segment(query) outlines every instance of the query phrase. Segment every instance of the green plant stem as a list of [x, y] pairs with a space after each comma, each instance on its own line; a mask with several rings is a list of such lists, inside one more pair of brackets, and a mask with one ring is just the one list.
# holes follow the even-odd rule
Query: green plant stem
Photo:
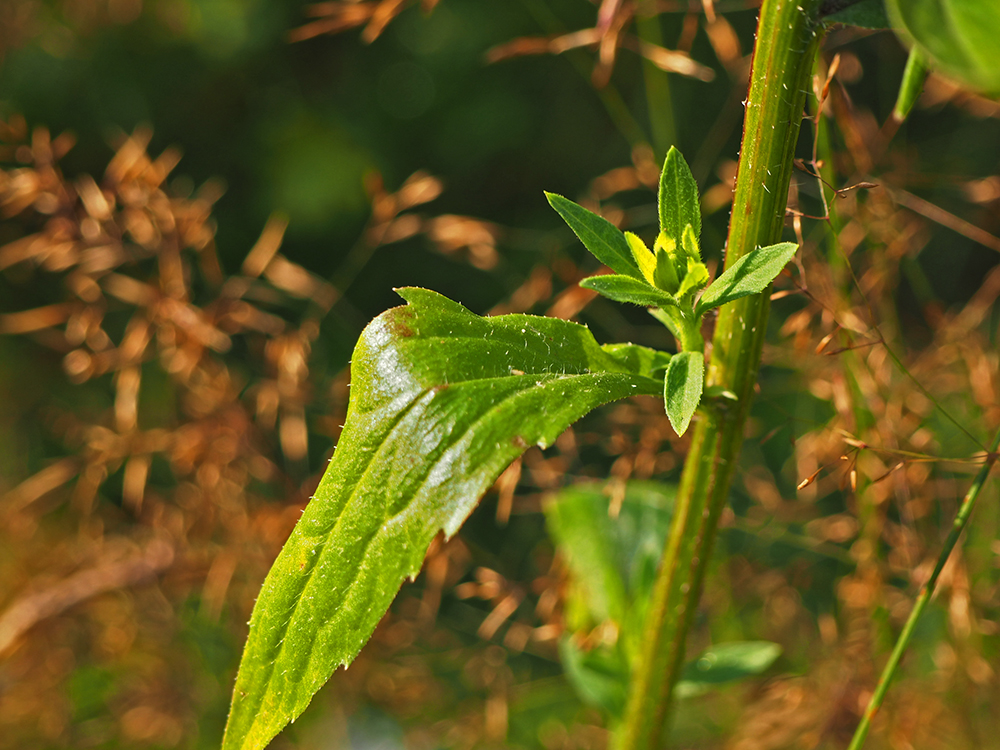
[[693, 313], [681, 311], [681, 323], [679, 330], [681, 337], [679, 344], [682, 351], [687, 351], [702, 352], [704, 349], [704, 340], [700, 332], [701, 321], [700, 317], [696, 317]]
[[[676, 130], [669, 77], [667, 72], [660, 69], [648, 59], [643, 58], [643, 72], [652, 141], [657, 161], [662, 161], [670, 147], [676, 143]], [[637, 30], [641, 39], [652, 44], [663, 46], [661, 23], [659, 15], [647, 15], [638, 14], [635, 20]]]
[[894, 677], [917, 622], [933, 595], [937, 580], [967, 524], [979, 494], [997, 458], [997, 451], [1000, 446], [1000, 432], [998, 432], [992, 443], [985, 462], [965, 496], [946, 539], [932, 574], [921, 589], [914, 606], [902, 630], [849, 746], [848, 750], [860, 750], [868, 734], [872, 720], [881, 707], [890, 684]]
[[[650, 750], [661, 747], [673, 687], [683, 666], [685, 638], [699, 600], [705, 572], [743, 437], [743, 429], [757, 376], [769, 308], [768, 291], [722, 306], [714, 335], [712, 356], [707, 372], [706, 387], [718, 386], [737, 395], [737, 401], [710, 400], [695, 429], [675, 503], [674, 518], [646, 619], [642, 651], [635, 664], [625, 718], [616, 735], [617, 750]], [[781, 237], [794, 152], [819, 39], [819, 0], [764, 0], [761, 10], [746, 110], [742, 151], [727, 244], [726, 267], [756, 248], [776, 243]]]

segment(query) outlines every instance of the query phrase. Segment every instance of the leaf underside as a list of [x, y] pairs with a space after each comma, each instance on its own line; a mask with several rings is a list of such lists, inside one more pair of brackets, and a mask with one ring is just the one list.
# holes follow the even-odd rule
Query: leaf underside
[[663, 355], [640, 353], [641, 347], [603, 349], [584, 326], [556, 319], [514, 314], [484, 319], [434, 292], [408, 287], [398, 292], [410, 304], [384, 312], [365, 329], [353, 354], [351, 395], [346, 422], [333, 458], [313, 498], [268, 575], [254, 609], [223, 744], [224, 750], [262, 749], [285, 725], [296, 718], [337, 667], [351, 662], [372, 633], [405, 579], [418, 573], [431, 540], [441, 531], [451, 537], [504, 468], [530, 445], [549, 446], [566, 427], [596, 406], [631, 395], [661, 393], [663, 365]]

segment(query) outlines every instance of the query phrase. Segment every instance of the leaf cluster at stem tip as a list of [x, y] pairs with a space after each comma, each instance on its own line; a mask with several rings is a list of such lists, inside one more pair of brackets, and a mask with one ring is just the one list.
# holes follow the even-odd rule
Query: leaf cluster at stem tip
[[667, 155], [660, 178], [658, 200], [660, 230], [651, 250], [640, 237], [631, 232], [623, 232], [605, 219], [560, 195], [546, 193], [548, 200], [588, 250], [614, 273], [586, 277], [579, 284], [613, 300], [647, 306], [653, 316], [668, 328], [676, 339], [679, 353], [672, 358], [664, 377], [664, 395], [666, 411], [673, 427], [679, 435], [685, 432], [701, 400], [704, 377], [704, 342], [701, 332], [701, 321], [707, 311], [742, 297], [764, 291], [794, 255], [798, 245], [786, 243], [757, 248], [734, 263], [712, 283], [700, 250], [701, 216], [697, 185], [687, 164], [677, 149], [672, 146]]

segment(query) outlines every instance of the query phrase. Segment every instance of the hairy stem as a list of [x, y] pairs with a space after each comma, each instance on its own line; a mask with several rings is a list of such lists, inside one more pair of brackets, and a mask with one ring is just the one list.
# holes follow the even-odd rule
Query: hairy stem
[[704, 340], [701, 334], [701, 317], [696, 317], [693, 313], [687, 314], [682, 311], [681, 325], [679, 331], [681, 337], [680, 348], [682, 351], [703, 352], [704, 348]]
[[[706, 389], [717, 385], [737, 395], [737, 401], [710, 401], [695, 429], [675, 503], [674, 518], [646, 621], [642, 653], [635, 666], [625, 718], [616, 738], [618, 750], [650, 750], [661, 747], [672, 691], [683, 663], [686, 634], [698, 604], [705, 571], [739, 451], [757, 373], [769, 309], [769, 291], [722, 306], [713, 339], [713, 351], [706, 378]], [[727, 267], [757, 247], [776, 243], [781, 238], [792, 163], [819, 38], [819, 0], [765, 0], [761, 8], [745, 118], [743, 142], [726, 252]]]
[[998, 432], [987, 455], [985, 464], [977, 475], [965, 496], [947, 537], [932, 574], [921, 589], [913, 608], [902, 630], [849, 746], [848, 750], [860, 750], [868, 734], [872, 720], [880, 708], [914, 630], [915, 625], [929, 602], [934, 592], [937, 580], [969, 519], [977, 498], [997, 457], [997, 451], [1000, 446], [1000, 432]]

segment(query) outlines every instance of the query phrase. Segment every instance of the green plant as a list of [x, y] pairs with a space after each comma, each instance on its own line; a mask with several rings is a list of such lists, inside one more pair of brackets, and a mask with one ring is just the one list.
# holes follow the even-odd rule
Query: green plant
[[[679, 350], [670, 360], [665, 373], [663, 393], [667, 414], [678, 436], [685, 433], [702, 396], [704, 377], [704, 340], [700, 332], [705, 312], [766, 289], [795, 253], [796, 244], [784, 243], [754, 248], [733, 263], [710, 285], [708, 269], [702, 261], [699, 239], [701, 220], [697, 186], [688, 166], [675, 148], [670, 147], [659, 181], [659, 232], [652, 252], [636, 234], [620, 231], [606, 220], [559, 195], [547, 194], [548, 200], [592, 254], [616, 273], [585, 278], [579, 284], [618, 302], [643, 305], [673, 333]], [[732, 393], [718, 388], [709, 396], [734, 399]]]
[[[683, 670], [686, 635], [698, 601], [753, 394], [770, 307], [765, 290], [795, 253], [795, 244], [780, 242], [796, 141], [823, 24], [824, 5], [817, 0], [786, 4], [776, 0], [763, 3], [752, 72], [741, 160], [726, 251], [726, 269], [712, 284], [699, 247], [700, 214], [696, 183], [676, 150], [669, 151], [660, 180], [660, 230], [652, 246], [559, 195], [548, 199], [589, 250], [615, 273], [587, 278], [581, 284], [617, 301], [643, 305], [675, 335], [679, 350], [674, 355], [630, 344], [599, 345], [585, 328], [563, 321], [520, 315], [481, 318], [434, 292], [413, 288], [399, 290], [407, 305], [384, 312], [364, 332], [353, 357], [353, 390], [347, 420], [335, 457], [310, 505], [268, 576], [253, 616], [224, 744], [226, 748], [262, 747], [300, 713], [335, 669], [355, 658], [405, 578], [416, 576], [428, 545], [439, 532], [452, 536], [499, 473], [530, 445], [548, 446], [565, 427], [594, 407], [631, 395], [663, 395], [671, 425], [682, 435], [701, 406], [674, 507], [672, 524], [645, 611], [617, 745], [625, 749], [659, 746], [672, 696]], [[705, 312], [721, 306], [706, 374], [701, 323]], [[582, 674], [587, 665], [568, 646], [564, 654], [570, 669]], [[619, 695], [593, 687], [597, 702], [621, 703]], [[949, 54], [928, 48], [927, 58], [945, 61]]]
[[[661, 229], [653, 253], [638, 239], [563, 197], [549, 194], [550, 202], [593, 254], [619, 274], [592, 277], [582, 282], [615, 300], [653, 306], [653, 312], [678, 338], [681, 350], [674, 355], [631, 344], [598, 345], [586, 327], [560, 320], [519, 314], [482, 318], [433, 291], [415, 288], [397, 290], [408, 304], [385, 312], [365, 329], [352, 358], [352, 393], [346, 423], [333, 459], [311, 503], [273, 566], [254, 611], [225, 740], [226, 747], [261, 747], [300, 713], [337, 667], [350, 663], [366, 642], [405, 578], [418, 574], [429, 544], [440, 531], [451, 537], [502, 470], [531, 445], [549, 446], [567, 426], [598, 405], [633, 395], [664, 395], [668, 416], [679, 434], [686, 430], [702, 396], [704, 366], [699, 322], [706, 311], [767, 288], [797, 247], [789, 242], [753, 250], [711, 283], [697, 244], [700, 216], [695, 182], [679, 153], [672, 149], [665, 161], [660, 192]], [[721, 391], [712, 398], [734, 399]]]

